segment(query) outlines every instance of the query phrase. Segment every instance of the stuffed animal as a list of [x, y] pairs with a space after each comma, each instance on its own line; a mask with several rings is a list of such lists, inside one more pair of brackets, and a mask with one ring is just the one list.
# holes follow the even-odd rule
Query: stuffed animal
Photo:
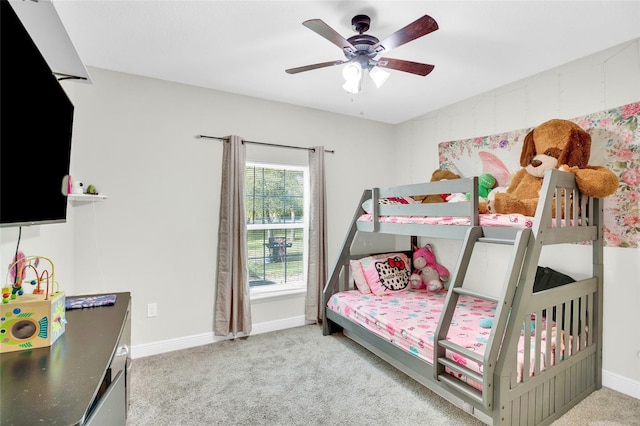
[[[441, 169], [437, 169], [432, 173], [431, 182], [443, 180], [459, 179], [460, 176], [448, 170]], [[415, 196], [414, 199], [422, 203], [437, 203], [446, 202], [448, 194], [431, 194], [429, 195]]]
[[446, 201], [450, 203], [459, 202], [468, 202], [470, 198], [469, 199], [470, 194], [460, 193], [453, 193], [446, 196]]
[[[487, 213], [486, 205], [489, 195], [496, 185], [498, 181], [491, 174], [485, 173], [478, 176], [478, 195], [480, 203], [479, 205], [480, 213]], [[469, 201], [471, 197], [470, 193], [462, 194], [464, 193], [454, 193], [447, 196], [446, 200], [449, 202], [460, 202]]]
[[432, 267], [426, 266], [418, 270], [415, 270], [410, 277], [410, 284], [412, 288], [417, 289], [421, 289], [426, 288], [432, 292], [436, 292], [440, 290], [443, 286], [441, 281], [440, 281], [438, 272]]
[[534, 216], [537, 207], [544, 174], [546, 170], [556, 168], [575, 173], [577, 186], [585, 194], [592, 197], [605, 197], [612, 194], [617, 190], [619, 183], [617, 176], [610, 170], [605, 167], [587, 165], [590, 156], [591, 138], [590, 134], [571, 121], [558, 119], [553, 119], [539, 125], [528, 133], [525, 137], [520, 159], [521, 169], [514, 175], [505, 192], [490, 194], [496, 196], [488, 203], [487, 210], [492, 212], [503, 213], [518, 213], [528, 216]]
[[491, 191], [496, 185], [497, 181], [493, 175], [485, 173], [478, 176], [478, 194], [480, 198], [487, 200], [488, 196]]
[[413, 266], [414, 270], [410, 278], [411, 286], [416, 289], [425, 288], [433, 292], [437, 292], [443, 288], [443, 283], [448, 281], [450, 274], [447, 268], [437, 263], [431, 244], [427, 244], [422, 248], [414, 247], [413, 260]]

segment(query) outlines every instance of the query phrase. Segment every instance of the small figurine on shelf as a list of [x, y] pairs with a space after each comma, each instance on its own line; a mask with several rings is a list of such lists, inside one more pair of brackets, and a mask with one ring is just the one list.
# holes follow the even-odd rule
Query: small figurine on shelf
[[84, 183], [80, 181], [76, 180], [72, 181], [71, 189], [71, 193], [74, 194], [83, 194], [84, 192]]
[[90, 184], [87, 188], [87, 192], [85, 193], [93, 195], [97, 195], [99, 194], [97, 189], [94, 184]]

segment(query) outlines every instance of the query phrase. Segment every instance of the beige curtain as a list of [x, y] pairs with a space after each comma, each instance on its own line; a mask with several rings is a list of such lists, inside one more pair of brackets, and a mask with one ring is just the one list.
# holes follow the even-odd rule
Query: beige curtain
[[230, 334], [234, 337], [241, 331], [244, 335], [249, 335], [251, 331], [250, 297], [248, 279], [247, 238], [244, 195], [245, 191], [245, 165], [246, 151], [242, 139], [237, 136], [230, 136], [224, 143], [219, 224], [216, 293], [214, 325], [214, 331], [216, 336], [226, 336]]
[[322, 299], [322, 291], [327, 280], [327, 242], [326, 191], [324, 157], [324, 146], [318, 146], [309, 151], [310, 187], [309, 255], [308, 260], [308, 277], [305, 310], [305, 320], [320, 323], [323, 318]]

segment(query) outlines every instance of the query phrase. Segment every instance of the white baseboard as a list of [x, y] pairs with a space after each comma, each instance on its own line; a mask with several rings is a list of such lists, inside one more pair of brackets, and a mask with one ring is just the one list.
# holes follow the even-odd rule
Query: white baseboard
[[[227, 339], [226, 337], [214, 336], [213, 332], [196, 335], [139, 345], [132, 346], [132, 358], [140, 358], [193, 347], [219, 342]], [[603, 370], [602, 375], [603, 386], [630, 396], [640, 399], [640, 383], [618, 374]], [[274, 331], [305, 325], [306, 323], [304, 316], [299, 316], [290, 318], [257, 324], [253, 325], [251, 334], [254, 335]]]
[[[132, 346], [132, 358], [140, 358], [188, 348], [195, 347], [218, 342], [229, 339], [227, 337], [215, 336], [212, 332], [201, 334], [138, 345]], [[299, 316], [280, 320], [267, 322], [253, 325], [251, 335], [253, 335], [295, 327], [305, 325], [306, 323], [304, 316]]]
[[638, 399], [640, 399], [640, 382], [635, 381], [623, 376], [604, 370], [602, 372], [602, 380], [603, 386]]

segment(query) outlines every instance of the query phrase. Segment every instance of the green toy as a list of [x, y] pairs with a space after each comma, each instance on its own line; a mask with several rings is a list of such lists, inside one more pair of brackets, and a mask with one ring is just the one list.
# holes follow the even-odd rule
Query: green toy
[[485, 173], [478, 176], [478, 193], [481, 198], [487, 199], [489, 193], [495, 186], [497, 182], [495, 178], [491, 174]]
[[[488, 197], [488, 195], [496, 185], [497, 181], [492, 174], [485, 173], [478, 176], [478, 195], [482, 200], [486, 200]], [[466, 200], [470, 200], [471, 194], [466, 192]]]

